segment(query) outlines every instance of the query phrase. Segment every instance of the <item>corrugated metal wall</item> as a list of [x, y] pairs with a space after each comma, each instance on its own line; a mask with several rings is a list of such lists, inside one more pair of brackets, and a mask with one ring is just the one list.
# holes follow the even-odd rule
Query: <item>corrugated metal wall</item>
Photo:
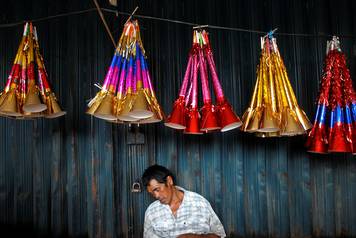
[[[262, 139], [236, 131], [199, 136], [186, 136], [158, 124], [129, 129], [128, 126], [114, 125], [85, 115], [86, 101], [94, 96], [97, 90], [92, 83], [102, 82], [113, 53], [113, 47], [95, 11], [36, 23], [46, 64], [54, 90], [68, 113], [65, 117], [53, 120], [18, 121], [0, 118], [0, 224], [13, 226], [17, 230], [28, 226], [40, 234], [100, 237], [141, 237], [145, 209], [152, 200], [146, 193], [132, 194], [129, 187], [148, 165], [157, 163], [170, 167], [177, 175], [179, 185], [200, 193], [208, 199], [221, 219], [229, 236], [312, 237], [356, 236], [356, 160], [350, 156], [318, 156], [307, 154], [303, 146], [305, 137]], [[196, 23], [246, 28], [265, 31], [278, 27], [280, 32], [316, 34], [338, 34], [355, 36], [356, 24], [356, 2], [351, 0], [328, 1], [322, 0], [254, 0], [246, 1], [222, 0], [191, 1], [187, 0], [165, 1], [152, 0], [132, 1], [119, 0], [119, 10], [130, 12], [139, 4], [139, 14], [189, 21]], [[157, 94], [165, 111], [169, 113], [181, 83], [191, 42], [192, 29], [188, 26], [141, 18], [142, 33]], [[210, 30], [218, 70], [225, 93], [239, 115], [247, 108], [255, 81], [255, 71], [259, 55], [259, 34], [218, 30]], [[289, 72], [290, 79], [300, 104], [310, 118], [314, 116], [315, 100], [325, 52], [326, 38], [281, 36], [277, 35], [279, 46]], [[1, 3], [0, 23], [15, 22], [95, 7], [92, 1], [79, 0], [37, 1], [5, 1]], [[0, 87], [4, 87], [20, 38], [22, 27], [0, 28]], [[347, 56], [352, 76], [356, 78], [355, 63], [356, 55], [355, 39], [342, 39], [342, 47]], [[107, 19], [117, 38], [127, 17], [106, 14]]]

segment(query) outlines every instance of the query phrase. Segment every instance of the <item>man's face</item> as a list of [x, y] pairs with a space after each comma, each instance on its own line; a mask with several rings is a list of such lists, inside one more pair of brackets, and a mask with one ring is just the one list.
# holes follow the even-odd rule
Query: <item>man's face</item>
[[173, 181], [172, 180], [170, 176], [168, 177], [167, 178], [167, 182], [165, 183], [160, 183], [156, 180], [154, 179], [150, 180], [147, 186], [147, 191], [156, 199], [160, 201], [160, 203], [164, 204], [168, 204], [171, 202], [174, 189]]

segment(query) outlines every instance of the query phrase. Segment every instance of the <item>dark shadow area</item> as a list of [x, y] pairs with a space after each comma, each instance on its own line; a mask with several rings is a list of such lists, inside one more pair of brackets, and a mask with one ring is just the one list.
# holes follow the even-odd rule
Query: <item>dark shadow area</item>
[[59, 238], [88, 238], [89, 236], [85, 234], [85, 235], [74, 236], [70, 236], [66, 234], [55, 235], [50, 232], [44, 232], [34, 229], [33, 225], [29, 224], [18, 224], [14, 225], [0, 224], [0, 237], [7, 238], [23, 237], [30, 238], [48, 238], [52, 237]]

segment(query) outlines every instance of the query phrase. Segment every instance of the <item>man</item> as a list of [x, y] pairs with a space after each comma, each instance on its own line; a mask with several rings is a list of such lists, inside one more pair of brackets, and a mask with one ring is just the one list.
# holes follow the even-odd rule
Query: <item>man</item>
[[158, 165], [154, 165], [147, 168], [142, 175], [142, 182], [148, 191], [157, 201], [153, 202], [147, 209], [145, 215], [143, 238], [158, 238], [162, 237], [169, 238], [192, 238], [199, 237], [214, 238], [226, 236], [224, 229], [219, 219], [213, 210], [210, 204], [205, 198], [198, 194], [184, 189], [175, 185], [175, 178], [171, 171], [164, 167]]

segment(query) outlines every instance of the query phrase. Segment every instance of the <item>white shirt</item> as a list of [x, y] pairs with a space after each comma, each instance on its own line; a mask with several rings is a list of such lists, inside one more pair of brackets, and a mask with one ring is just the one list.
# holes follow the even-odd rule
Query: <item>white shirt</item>
[[176, 186], [176, 188], [184, 192], [184, 196], [181, 204], [176, 213], [176, 218], [173, 214], [169, 206], [170, 205], [161, 204], [158, 200], [152, 203], [147, 209], [145, 213], [144, 231], [143, 238], [174, 238], [180, 235], [189, 233], [198, 234], [215, 234], [221, 237], [225, 237], [226, 235], [223, 227], [219, 219], [213, 210], [209, 202], [202, 196], [194, 192], [188, 191]]

